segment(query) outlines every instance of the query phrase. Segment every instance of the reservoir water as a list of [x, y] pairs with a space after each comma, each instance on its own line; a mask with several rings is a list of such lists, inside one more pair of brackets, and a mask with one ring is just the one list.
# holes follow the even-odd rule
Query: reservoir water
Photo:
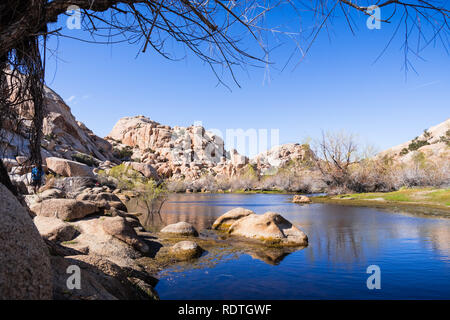
[[[208, 252], [197, 261], [195, 266], [184, 266], [181, 272], [177, 265], [159, 274], [160, 280], [156, 287], [161, 299], [419, 299], [450, 299], [450, 219], [418, 217], [406, 212], [396, 213], [378, 209], [322, 204], [297, 205], [289, 202], [292, 196], [268, 194], [176, 194], [170, 196], [162, 211], [162, 223], [155, 223], [154, 228], [180, 221], [191, 222], [204, 235], [213, 232], [208, 230], [216, 218], [232, 208], [244, 207], [261, 214], [268, 211], [277, 212], [306, 232], [309, 238], [309, 247], [277, 256], [248, 253], [244, 250], [219, 255], [215, 252]], [[381, 272], [380, 277], [381, 289], [369, 290], [366, 283], [369, 276], [366, 269], [372, 265], [378, 266]]]

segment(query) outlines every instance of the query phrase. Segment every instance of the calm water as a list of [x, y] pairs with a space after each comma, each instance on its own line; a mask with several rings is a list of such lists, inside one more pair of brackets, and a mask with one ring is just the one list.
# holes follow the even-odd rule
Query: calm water
[[[162, 213], [163, 225], [184, 220], [195, 225], [199, 231], [205, 232], [218, 216], [235, 207], [245, 207], [260, 213], [271, 211], [278, 212], [305, 231], [310, 241], [308, 247], [286, 255], [265, 257], [260, 254], [237, 253], [226, 255], [214, 263], [203, 268], [189, 268], [182, 272], [175, 272], [177, 267], [163, 273], [156, 288], [162, 299], [378, 299], [412, 299], [416, 298], [433, 299], [450, 299], [450, 219], [423, 218], [373, 209], [319, 204], [299, 205], [289, 203], [290, 195], [187, 194], [171, 196]], [[381, 290], [367, 290], [367, 266], [375, 264], [381, 268]], [[199, 263], [213, 258], [211, 253], [200, 258]]]

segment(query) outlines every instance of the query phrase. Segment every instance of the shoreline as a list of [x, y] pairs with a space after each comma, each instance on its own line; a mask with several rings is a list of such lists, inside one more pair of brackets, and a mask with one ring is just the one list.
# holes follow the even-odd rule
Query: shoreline
[[319, 196], [315, 197], [311, 197], [312, 203], [331, 204], [345, 206], [361, 207], [383, 209], [396, 212], [409, 213], [423, 217], [436, 218], [445, 218], [450, 219], [450, 207], [446, 206], [427, 203], [410, 202], [388, 201], [383, 201], [364, 199], [339, 199], [332, 196]]
[[[396, 212], [409, 213], [425, 217], [438, 218], [450, 218], [450, 206], [443, 204], [439, 204], [421, 201], [396, 201], [383, 199], [384, 196], [391, 196], [392, 194], [399, 193], [406, 191], [414, 193], [418, 193], [426, 191], [430, 192], [437, 191], [446, 191], [450, 189], [446, 188], [436, 189], [432, 188], [411, 188], [392, 192], [362, 193], [335, 195], [327, 195], [323, 193], [316, 193], [312, 194], [292, 192], [279, 190], [267, 190], [263, 191], [259, 190], [250, 190], [246, 191], [240, 190], [232, 192], [227, 191], [221, 192], [194, 192], [190, 193], [180, 192], [170, 194], [236, 194], [240, 195], [267, 194], [290, 195], [305, 195], [311, 199], [311, 203], [330, 204], [346, 206], [361, 207], [384, 209]], [[379, 197], [372, 197], [376, 195]]]

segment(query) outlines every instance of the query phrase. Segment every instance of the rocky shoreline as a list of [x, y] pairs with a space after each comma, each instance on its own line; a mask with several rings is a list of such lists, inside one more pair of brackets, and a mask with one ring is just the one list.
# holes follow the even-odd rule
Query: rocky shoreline
[[[213, 250], [250, 250], [253, 255], [270, 263], [274, 263], [287, 252], [307, 246], [307, 235], [275, 212], [258, 215], [242, 208], [237, 208], [219, 218], [213, 227], [215, 234], [201, 233], [188, 223], [184, 222], [166, 226], [158, 232], [147, 232], [142, 224], [142, 216], [127, 211], [126, 200], [130, 198], [130, 193], [99, 184], [95, 179], [87, 177], [67, 177], [51, 180], [35, 194], [22, 196], [21, 200], [24, 206], [2, 185], [0, 190], [3, 198], [15, 206], [3, 208], [9, 215], [19, 213], [24, 221], [20, 225], [28, 227], [27, 234], [33, 235], [35, 239], [22, 244], [22, 250], [16, 246], [16, 260], [12, 264], [20, 263], [25, 264], [24, 268], [36, 270], [40, 275], [37, 281], [33, 273], [28, 281], [23, 281], [22, 286], [38, 281], [37, 287], [41, 288], [37, 293], [28, 289], [16, 296], [11, 293], [2, 293], [2, 297], [8, 298], [81, 300], [90, 299], [158, 299], [158, 295], [154, 288], [158, 281], [156, 275], [166, 268], [183, 261], [191, 261]], [[70, 266], [76, 266], [80, 268], [81, 289], [69, 290], [67, 284]], [[31, 244], [40, 255], [30, 260], [20, 256], [20, 252], [29, 251]], [[16, 290], [10, 285], [1, 286], [11, 291]], [[7, 237], [9, 233], [2, 230], [1, 234]]]

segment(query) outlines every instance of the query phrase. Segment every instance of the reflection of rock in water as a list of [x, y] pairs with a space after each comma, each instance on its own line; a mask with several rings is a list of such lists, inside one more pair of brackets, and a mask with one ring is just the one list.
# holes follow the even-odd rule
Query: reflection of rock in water
[[[152, 231], [158, 231], [163, 227], [170, 224], [174, 224], [182, 221], [191, 223], [199, 231], [205, 230], [210, 228], [212, 224], [219, 214], [223, 213], [219, 208], [212, 206], [195, 206], [189, 203], [177, 202], [166, 202], [163, 207], [160, 216], [156, 215], [149, 219], [149, 225], [145, 225], [145, 227]], [[145, 213], [145, 206], [136, 204], [136, 200], [131, 200], [127, 205], [129, 212]]]
[[257, 250], [249, 250], [245, 252], [250, 255], [252, 258], [260, 260], [268, 264], [273, 265], [277, 265], [287, 256], [291, 253], [295, 251], [303, 249], [305, 247], [301, 247], [293, 250], [292, 248], [288, 250], [286, 249], [279, 249], [269, 248]]
[[280, 264], [285, 257], [294, 252], [302, 250], [307, 246], [287, 247], [272, 247], [261, 244], [261, 243], [250, 240], [245, 240], [233, 238], [228, 238], [232, 246], [237, 250], [249, 255], [253, 258], [264, 262], [271, 265], [276, 265]]

